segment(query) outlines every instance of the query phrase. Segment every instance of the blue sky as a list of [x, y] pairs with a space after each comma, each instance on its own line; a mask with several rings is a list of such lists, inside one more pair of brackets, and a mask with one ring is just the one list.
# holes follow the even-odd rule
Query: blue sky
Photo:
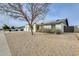
[[[69, 3], [71, 4], [65, 3], [67, 4], [61, 3], [56, 3], [58, 4], [54, 3], [52, 4], [51, 4], [49, 8], [50, 8], [50, 11], [49, 11], [47, 16], [45, 17], [44, 21], [51, 21], [59, 19], [63, 18], [61, 19], [66, 18], [67, 18], [69, 23], [69, 25], [79, 25], [79, 4], [75, 3]], [[26, 25], [26, 22], [21, 20], [17, 20], [5, 15], [0, 15], [0, 26], [4, 25], [2, 24], [7, 24], [11, 26], [22, 26]]]
[[67, 4], [61, 3], [63, 4], [53, 4], [50, 6], [50, 10], [51, 9], [46, 18], [47, 19], [51, 19], [47, 21], [54, 20], [54, 19], [57, 20], [55, 19], [67, 18], [69, 22], [69, 25], [79, 25], [79, 4], [74, 3], [76, 4], [74, 4], [70, 3], [72, 4], [65, 3]]

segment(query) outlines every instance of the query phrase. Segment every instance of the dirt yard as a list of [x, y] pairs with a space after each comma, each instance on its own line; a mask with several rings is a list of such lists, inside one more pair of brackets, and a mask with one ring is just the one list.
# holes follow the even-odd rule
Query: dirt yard
[[[75, 33], [69, 33], [57, 35], [56, 34], [44, 33], [36, 33], [33, 35], [29, 34], [31, 33], [25, 32], [5, 32], [6, 37], [10, 48], [11, 52], [13, 56], [72, 56], [79, 55], [79, 39], [78, 41], [75, 35]], [[78, 33], [77, 34], [78, 36]]]

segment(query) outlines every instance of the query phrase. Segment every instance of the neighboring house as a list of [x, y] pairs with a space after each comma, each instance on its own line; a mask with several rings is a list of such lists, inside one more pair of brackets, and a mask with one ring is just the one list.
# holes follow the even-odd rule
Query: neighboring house
[[75, 31], [75, 27], [73, 26], [67, 26], [69, 27], [64, 27], [64, 32], [74, 32]]
[[77, 26], [74, 26], [74, 32], [79, 32], [79, 25], [75, 25]]
[[1, 26], [0, 28], [0, 31], [3, 30]]
[[9, 32], [10, 31], [24, 31], [25, 26], [20, 26], [22, 27], [18, 27], [10, 28]]
[[15, 27], [15, 30], [20, 31], [24, 31], [25, 26], [20, 26], [22, 27]]
[[[68, 27], [68, 20], [66, 19], [57, 19], [59, 20], [49, 22], [47, 23], [35, 24], [34, 24], [33, 28], [33, 32], [38, 32], [36, 31], [45, 32], [55, 32], [59, 30], [60, 31], [63, 33], [64, 31], [64, 27]], [[24, 31], [30, 32], [31, 31], [29, 25], [27, 25], [26, 27], [25, 25]]]
[[1, 31], [3, 29], [1, 28], [0, 28]]

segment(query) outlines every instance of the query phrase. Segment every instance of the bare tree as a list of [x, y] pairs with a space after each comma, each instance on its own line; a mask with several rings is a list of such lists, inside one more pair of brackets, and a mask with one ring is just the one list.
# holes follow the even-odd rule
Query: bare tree
[[38, 21], [41, 20], [43, 19], [41, 18], [44, 18], [47, 13], [49, 8], [48, 7], [49, 4], [47, 3], [27, 3], [23, 4], [19, 3], [7, 3], [3, 4], [0, 4], [0, 11], [5, 13], [10, 16], [16, 18], [23, 20], [26, 20], [28, 23], [31, 30], [32, 36], [33, 34], [33, 24]]

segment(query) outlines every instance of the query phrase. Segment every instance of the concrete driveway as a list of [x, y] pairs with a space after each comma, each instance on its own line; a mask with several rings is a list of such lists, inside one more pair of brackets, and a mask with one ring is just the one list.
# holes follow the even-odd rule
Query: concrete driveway
[[10, 50], [8, 46], [8, 43], [7, 42], [3, 31], [0, 31], [0, 56], [10, 56], [11, 55]]

